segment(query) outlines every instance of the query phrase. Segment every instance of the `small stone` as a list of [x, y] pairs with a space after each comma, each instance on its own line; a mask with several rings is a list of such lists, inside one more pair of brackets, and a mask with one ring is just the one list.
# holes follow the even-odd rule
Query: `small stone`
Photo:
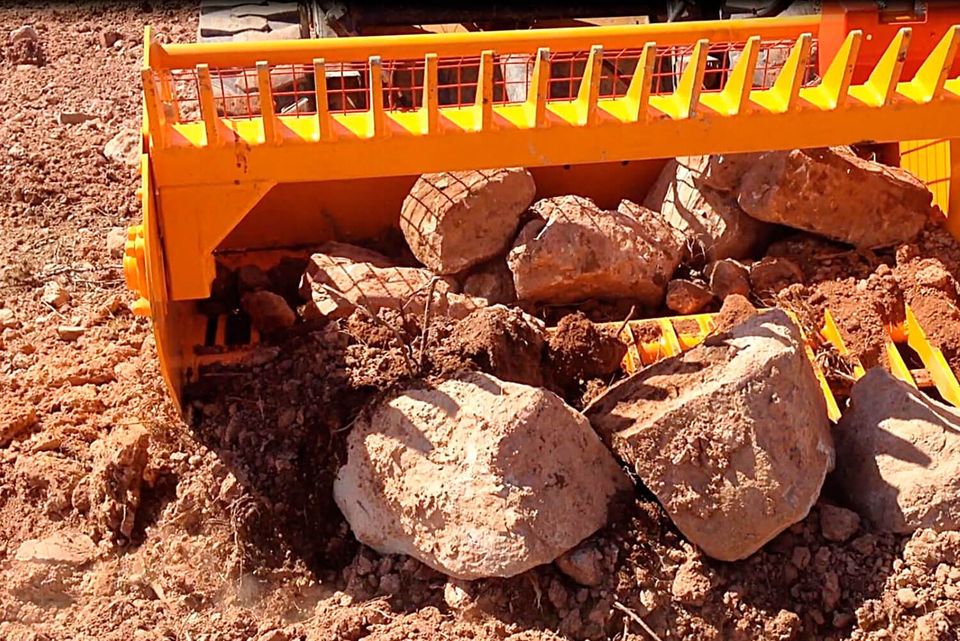
[[799, 546], [793, 549], [791, 560], [792, 564], [801, 570], [805, 569], [809, 564], [812, 557], [812, 554], [809, 548], [804, 546]]
[[897, 589], [896, 596], [897, 602], [904, 608], [909, 610], [913, 608], [917, 605], [918, 601], [917, 595], [913, 589], [908, 587]]
[[37, 417], [36, 412], [32, 405], [28, 405], [22, 401], [13, 400], [13, 402], [0, 405], [0, 447], [6, 447], [12, 440], [37, 423]]
[[114, 162], [134, 167], [139, 165], [142, 152], [142, 136], [140, 131], [135, 129], [128, 129], [118, 133], [104, 146], [103, 155], [108, 159]]
[[49, 564], [55, 565], [81, 566], [90, 562], [96, 554], [96, 546], [90, 537], [83, 534], [58, 532], [43, 539], [32, 539], [24, 541], [18, 548], [15, 557], [17, 561]]
[[444, 585], [443, 595], [444, 601], [450, 610], [459, 614], [463, 617], [467, 619], [477, 618], [481, 614], [479, 606], [472, 592], [471, 586], [470, 582], [451, 578]]
[[15, 329], [19, 327], [20, 323], [11, 309], [5, 308], [0, 308], [0, 331], [7, 329]]
[[860, 524], [860, 518], [854, 511], [824, 503], [820, 507], [820, 525], [823, 536], [828, 540], [836, 542], [842, 542], [846, 541], [855, 534]]
[[241, 299], [241, 308], [250, 316], [252, 325], [261, 332], [268, 333], [292, 327], [296, 321], [296, 314], [283, 297], [268, 291], [257, 291], [245, 293]]
[[122, 39], [122, 35], [118, 32], [114, 30], [106, 30], [99, 33], [98, 38], [100, 45], [104, 48], [112, 48], [116, 43]]
[[822, 598], [823, 607], [826, 612], [832, 612], [836, 607], [841, 597], [841, 591], [838, 574], [831, 570], [824, 573], [823, 579]]
[[750, 283], [753, 291], [759, 294], [772, 294], [792, 284], [804, 282], [804, 274], [802, 269], [794, 262], [786, 258], [768, 256], [753, 264], [750, 269]]
[[24, 25], [11, 31], [9, 35], [9, 40], [11, 44], [22, 40], [37, 41], [39, 38], [37, 31], [32, 25]]
[[81, 326], [65, 325], [57, 326], [57, 333], [61, 340], [68, 342], [72, 342], [78, 340], [84, 333], [86, 329]]
[[709, 287], [714, 296], [722, 300], [733, 294], [744, 296], [749, 296], [751, 292], [748, 267], [733, 259], [725, 259], [710, 263], [705, 267], [704, 272], [709, 279]]
[[672, 595], [680, 602], [686, 605], [702, 606], [712, 586], [712, 582], [709, 576], [705, 573], [703, 565], [698, 559], [689, 558], [680, 565], [672, 583], [671, 590]]
[[74, 125], [83, 123], [94, 119], [98, 116], [79, 112], [59, 112], [57, 115], [57, 120], [60, 125]]
[[50, 281], [44, 286], [41, 298], [41, 302], [51, 306], [55, 309], [59, 309], [69, 302], [71, 298], [70, 294], [64, 286], [57, 281]]
[[122, 258], [124, 255], [128, 234], [126, 229], [122, 227], [112, 227], [108, 232], [106, 236], [106, 246], [108, 254], [111, 258], [118, 259]]
[[400, 594], [402, 587], [402, 583], [400, 577], [397, 573], [389, 573], [380, 577], [379, 584], [379, 589], [381, 593], [392, 596]]
[[268, 274], [259, 267], [255, 265], [245, 265], [236, 270], [237, 283], [241, 292], [248, 292], [269, 289], [271, 284]]
[[579, 584], [592, 587], [600, 584], [603, 577], [602, 569], [603, 555], [595, 546], [587, 544], [578, 547], [560, 556], [556, 561], [556, 565], [561, 571]]
[[666, 295], [666, 306], [673, 311], [682, 314], [693, 314], [699, 312], [711, 302], [713, 295], [704, 287], [691, 281], [680, 279], [674, 279], [668, 283]]
[[853, 623], [854, 617], [852, 613], [848, 612], [835, 612], [832, 621], [833, 628], [842, 629], [848, 627]]

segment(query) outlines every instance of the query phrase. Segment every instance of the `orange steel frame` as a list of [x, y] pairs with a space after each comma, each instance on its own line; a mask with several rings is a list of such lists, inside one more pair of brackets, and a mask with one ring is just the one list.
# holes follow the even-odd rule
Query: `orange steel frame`
[[[829, 53], [820, 47], [821, 78], [811, 83], [807, 76], [822, 20], [814, 17], [560, 29], [217, 44], [159, 44], [147, 29], [143, 70], [144, 114], [141, 199], [144, 213], [143, 224], [131, 229], [124, 261], [128, 284], [139, 296], [133, 310], [153, 318], [162, 368], [175, 400], [199, 365], [194, 347], [202, 320], [195, 311], [195, 301], [208, 297], [215, 274], [215, 252], [228, 245], [239, 250], [260, 238], [260, 248], [304, 246], [333, 236], [359, 240], [397, 221], [401, 196], [417, 174], [434, 171], [526, 165], [546, 184], [577, 183], [576, 176], [609, 176], [611, 187], [646, 185], [657, 171], [648, 161], [677, 155], [757, 151], [863, 142], [928, 141], [904, 144], [903, 163], [932, 184], [944, 184], [937, 200], [947, 212], [960, 190], [950, 190], [958, 159], [952, 139], [960, 138], [960, 79], [949, 78], [960, 43], [960, 27], [945, 28], [911, 77], [903, 77], [912, 35], [910, 27], [898, 29], [863, 81], [853, 81], [863, 40], [871, 35], [852, 29]], [[306, 65], [323, 79], [330, 64], [361, 64], [368, 77], [366, 109], [336, 113], [329, 109], [326, 84], [317, 82], [314, 113], [285, 115], [275, 112], [270, 73], [282, 65]], [[258, 78], [259, 114], [219, 115], [214, 82], [223, 69], [245, 69]], [[383, 64], [393, 60], [419, 60], [424, 72], [418, 109], [386, 108], [383, 99]], [[469, 105], [443, 106], [438, 99], [438, 63], [457, 55], [477, 58], [476, 99]], [[531, 55], [532, 71], [524, 101], [496, 102], [493, 93], [495, 57], [508, 54]], [[584, 51], [583, 69], [575, 95], [558, 99], [547, 94], [552, 53]], [[603, 97], [600, 89], [604, 57], [625, 50], [637, 51], [636, 67], [622, 96]], [[665, 94], [650, 90], [659, 46], [685, 47], [690, 55], [675, 87]], [[752, 79], [764, 41], [788, 39], [793, 43], [772, 85], [757, 89]], [[711, 43], [732, 43], [740, 54], [718, 91], [702, 89]], [[195, 76], [199, 117], [192, 121], [178, 116], [175, 73], [184, 69]], [[352, 197], [371, 207], [348, 209]], [[339, 203], [337, 212], [325, 209], [326, 202]], [[293, 211], [298, 201], [307, 213]]]

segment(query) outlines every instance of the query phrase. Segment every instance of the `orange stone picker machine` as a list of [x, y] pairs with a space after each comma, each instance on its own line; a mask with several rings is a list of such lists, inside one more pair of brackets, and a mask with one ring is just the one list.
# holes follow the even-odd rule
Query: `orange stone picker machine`
[[[901, 15], [865, 3], [824, 7], [820, 14], [756, 19], [266, 41], [162, 44], [146, 33], [143, 70], [142, 222], [129, 230], [124, 259], [125, 277], [135, 294], [134, 313], [152, 318], [162, 372], [176, 402], [205, 365], [240, 358], [259, 342], [257, 332], [207, 308], [219, 265], [270, 264], [330, 240], [361, 243], [397, 225], [403, 200], [420, 173], [525, 166], [535, 178], [538, 198], [575, 192], [609, 208], [625, 197], [642, 201], [667, 159], [678, 156], [761, 151], [872, 143], [887, 161], [909, 170], [928, 186], [953, 236], [960, 235], [960, 6], [930, 3], [919, 14]], [[886, 362], [894, 375], [912, 384], [934, 386], [944, 400], [960, 407], [960, 384], [909, 308], [903, 323], [886, 328]], [[628, 372], [696, 345], [714, 328], [712, 314], [626, 322], [621, 335], [630, 345], [624, 365]], [[818, 337], [845, 353], [843, 341], [828, 311]], [[840, 415], [836, 400], [820, 375], [831, 417]], [[502, 70], [519, 59], [528, 71], [518, 78]], [[659, 326], [659, 339], [644, 339], [643, 324]], [[924, 373], [906, 363], [903, 350], [913, 352]]]

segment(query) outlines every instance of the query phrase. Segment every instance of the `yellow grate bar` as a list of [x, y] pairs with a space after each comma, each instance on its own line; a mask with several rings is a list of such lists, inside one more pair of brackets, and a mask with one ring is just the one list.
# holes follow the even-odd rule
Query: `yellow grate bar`
[[[810, 338], [806, 334], [795, 313], [789, 310], [784, 310], [787, 314], [796, 324], [800, 331], [804, 346], [804, 351], [807, 358], [811, 364], [826, 404], [828, 418], [835, 422], [839, 420], [841, 413], [839, 406], [826, 378], [822, 370], [817, 361]], [[828, 310], [825, 315], [829, 316]]]
[[838, 353], [851, 361], [853, 365], [853, 375], [855, 379], [859, 379], [865, 374], [865, 370], [859, 360], [849, 351], [844, 342], [837, 326], [829, 309], [824, 310], [824, 324], [821, 330], [821, 336], [835, 347]]
[[[960, 138], [960, 80], [948, 77], [960, 44], [960, 27], [951, 27], [911, 80], [900, 80], [912, 32], [901, 28], [863, 85], [850, 85], [863, 34], [851, 31], [820, 82], [806, 77], [819, 21], [749, 21], [730, 26], [697, 22], [662, 30], [659, 25], [568, 30], [537, 30], [534, 47], [529, 33], [439, 34], [427, 37], [399, 36], [389, 42], [375, 37], [301, 43], [240, 43], [233, 45], [150, 45], [153, 83], [177, 70], [197, 70], [200, 120], [186, 123], [160, 117], [173, 109], [172, 97], [149, 88], [144, 97], [152, 144], [151, 161], [161, 189], [173, 186], [233, 184], [235, 180], [282, 182], [316, 181], [316, 167], [324, 167], [323, 179], [378, 177], [481, 167], [558, 165], [722, 152], [739, 152], [852, 143], [863, 140], [885, 141]], [[211, 70], [244, 68], [253, 51], [259, 63], [312, 65], [317, 72], [332, 62], [363, 66], [369, 89], [367, 112], [331, 113], [325, 106], [308, 115], [265, 113], [240, 117], [219, 117], [210, 82]], [[474, 106], [440, 106], [434, 97], [436, 65], [455, 52], [480, 59]], [[425, 73], [416, 107], [384, 105], [382, 74], [403, 55], [416, 55]], [[522, 102], [494, 102], [494, 71], [499, 55], [529, 54], [533, 67]], [[586, 66], [571, 99], [549, 97], [550, 52], [586, 54]], [[658, 47], [686, 45], [691, 51], [673, 93], [650, 95]], [[751, 86], [761, 44], [773, 37], [793, 39], [789, 55], [769, 90]], [[622, 96], [599, 97], [604, 59], [625, 50], [643, 52]], [[741, 54], [720, 88], [706, 92], [703, 86], [708, 51], [713, 44], [731, 45]], [[283, 124], [280, 142], [263, 141], [263, 132], [275, 128], [270, 119]], [[217, 145], [218, 132], [243, 144]], [[316, 98], [325, 104], [323, 83], [319, 82]]]
[[907, 343], [919, 356], [937, 389], [945, 400], [955, 406], [960, 406], [960, 384], [944, 358], [942, 351], [930, 343], [924, 331], [909, 305], [906, 305], [906, 321]]

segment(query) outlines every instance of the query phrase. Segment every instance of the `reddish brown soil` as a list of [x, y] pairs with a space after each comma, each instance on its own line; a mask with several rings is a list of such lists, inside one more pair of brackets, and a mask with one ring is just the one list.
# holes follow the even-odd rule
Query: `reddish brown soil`
[[[116, 133], [139, 127], [141, 40], [147, 22], [167, 41], [192, 41], [196, 28], [196, 7], [156, 4], [145, 14], [132, 3], [80, 5], [69, 8], [0, 8], [0, 40], [22, 24], [35, 24], [46, 63], [38, 67], [5, 46], [0, 83], [0, 307], [11, 311], [17, 321], [0, 333], [0, 639], [15, 641], [50, 639], [245, 639], [258, 640], [460, 639], [650, 638], [631, 617], [640, 617], [661, 639], [951, 639], [960, 620], [960, 534], [920, 532], [907, 543], [861, 530], [849, 543], [829, 543], [820, 535], [818, 510], [745, 562], [725, 564], [700, 559], [648, 496], [618, 508], [613, 524], [587, 541], [603, 550], [605, 580], [599, 587], [581, 588], [550, 564], [510, 580], [482, 581], [470, 585], [471, 602], [451, 605], [444, 600], [445, 579], [410, 558], [379, 555], [355, 543], [327, 491], [351, 421], [381, 392], [418, 370], [420, 332], [402, 328], [412, 354], [390, 339], [382, 324], [355, 318], [261, 347], [258, 366], [215, 369], [192, 393], [185, 421], [177, 416], [162, 383], [149, 323], [130, 314], [118, 257], [109, 254], [104, 240], [109, 229], [135, 223], [138, 217], [136, 170], [104, 159], [102, 148]], [[127, 472], [140, 487], [130, 536], [100, 536], [90, 498], [116, 490], [105, 485]], [[136, 479], [121, 467], [116, 478], [95, 474], [97, 443], [139, 425], [149, 433], [146, 468]], [[16, 557], [26, 542], [55, 535], [90, 538], [90, 546], [68, 563], [32, 563]], [[690, 559], [709, 584], [701, 605], [681, 601], [672, 592], [679, 566]], [[432, 323], [425, 372], [476, 365], [455, 354], [443, 362], [438, 355], [452, 328]], [[932, 233], [927, 250], [957, 276], [957, 247]], [[71, 299], [56, 310], [40, 301], [45, 284], [60, 281]], [[82, 111], [97, 117], [79, 125], [58, 125], [57, 112]], [[102, 28], [121, 32], [121, 47], [104, 51], [97, 41]], [[85, 332], [72, 343], [58, 337], [57, 326], [80, 323]], [[626, 318], [629, 305], [612, 316]]]

